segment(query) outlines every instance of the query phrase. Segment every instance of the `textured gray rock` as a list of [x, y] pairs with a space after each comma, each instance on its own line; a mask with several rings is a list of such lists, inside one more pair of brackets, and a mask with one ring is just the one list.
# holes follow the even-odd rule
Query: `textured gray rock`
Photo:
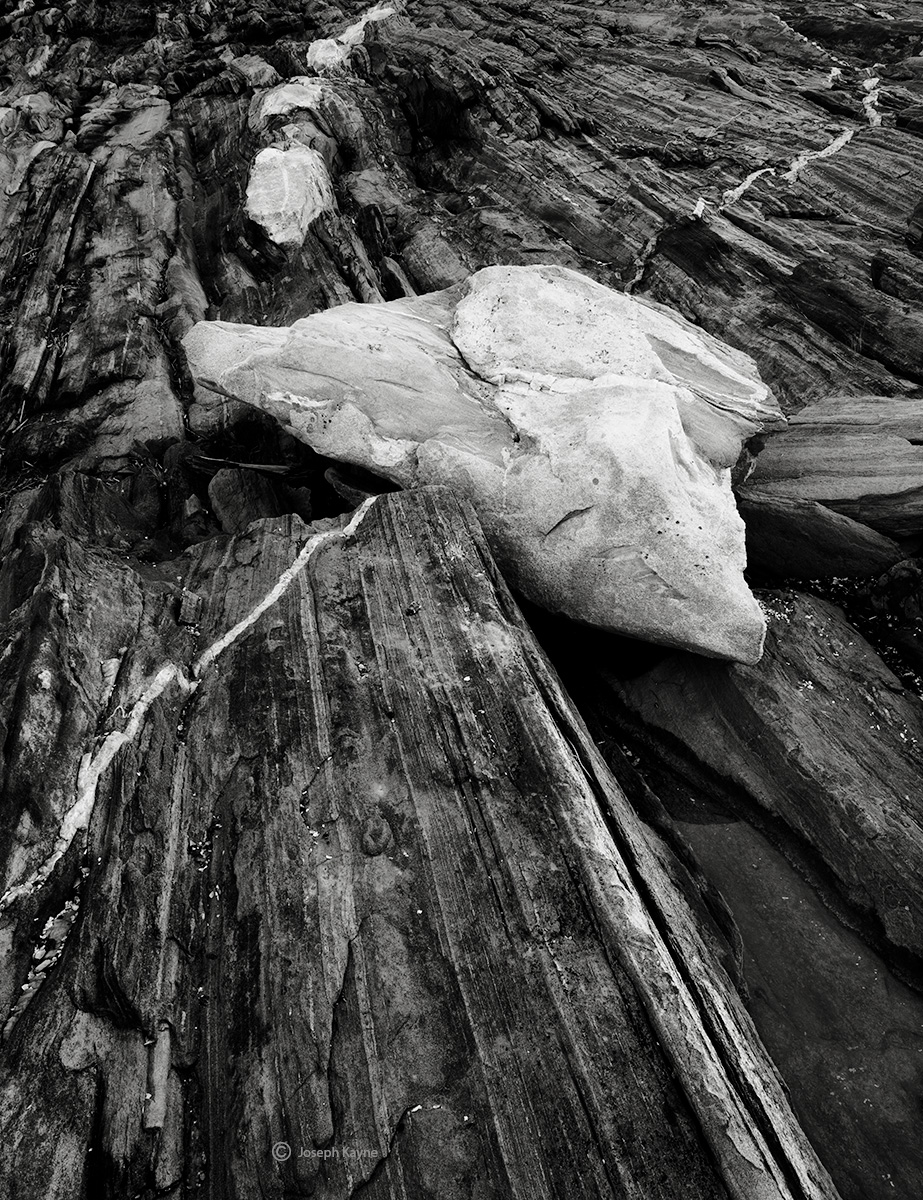
[[903, 397], [857, 396], [833, 397], [809, 405], [792, 418], [790, 428], [769, 439], [746, 486], [766, 497], [813, 501], [867, 526], [888, 537], [913, 537], [923, 532], [923, 400]]
[[560, 267], [494, 267], [478, 272], [460, 289], [372, 308], [347, 305], [297, 322], [285, 329], [201, 322], [184, 340], [191, 370], [199, 385], [267, 412], [320, 453], [371, 469], [402, 485], [445, 482], [474, 502], [493, 547], [514, 585], [539, 604], [602, 627], [718, 656], [752, 662], [759, 658], [764, 630], [763, 615], [742, 579], [745, 557], [743, 526], [734, 506], [729, 470], [747, 436], [782, 422], [774, 401], [749, 360], [660, 307], [616, 293], [577, 273]]
[[669, 734], [672, 746], [683, 746], [691, 760], [706, 766], [798, 834], [824, 864], [856, 910], [874, 915], [890, 945], [923, 957], [923, 904], [917, 883], [923, 872], [923, 810], [919, 790], [920, 748], [923, 744], [923, 709], [835, 606], [811, 597], [786, 591], [762, 594], [770, 619], [765, 656], [756, 667], [708, 663], [689, 655], [671, 655], [646, 674], [612, 684], [624, 702], [653, 729]]
[[[324, 460], [230, 402], [201, 424], [178, 341], [203, 318], [280, 326], [337, 304], [448, 288], [489, 263], [562, 263], [614, 288], [657, 299], [750, 356], [788, 409], [830, 395], [911, 395], [920, 384], [923, 220], [923, 80], [916, 66], [923, 29], [917, 0], [861, 9], [845, 0], [809, 5], [545, 3], [409, 0], [397, 15], [367, 24], [342, 64], [281, 97], [278, 81], [305, 76], [311, 43], [341, 39], [371, 0], [123, 3], [30, 1], [0, 6], [0, 375], [3, 614], [29, 638], [3, 655], [6, 866], [53, 840], [82, 760], [125, 725], [140, 685], [165, 657], [180, 664], [267, 589], [302, 543], [273, 534], [212, 542], [191, 579], [185, 546], [221, 535], [207, 481], [216, 467], [288, 466], [268, 479], [283, 510], [311, 511], [330, 532], [338, 509]], [[242, 1115], [254, 1096], [256, 1129], [275, 1119], [260, 1098], [278, 1094], [299, 1135], [311, 1075], [317, 1046], [337, 1103], [367, 1052], [367, 994], [387, 1012], [367, 1077], [398, 1080], [384, 1108], [356, 1118], [357, 1145], [382, 1147], [372, 1193], [398, 1197], [414, 1186], [447, 1200], [512, 1186], [483, 1140], [507, 1117], [551, 1168], [548, 1186], [568, 1195], [594, 1187], [584, 1144], [561, 1135], [564, 1095], [579, 1060], [549, 1072], [545, 1048], [558, 1017], [531, 1019], [537, 1042], [485, 1041], [503, 1103], [466, 1107], [457, 1140], [444, 1097], [417, 1112], [420, 1056], [452, 1026], [427, 1000], [434, 975], [400, 971], [395, 997], [367, 967], [394, 964], [395, 900], [355, 931], [345, 908], [323, 903], [332, 863], [321, 853], [317, 877], [297, 870], [306, 839], [294, 780], [339, 789], [345, 868], [374, 881], [412, 898], [412, 952], [443, 980], [445, 931], [415, 915], [436, 866], [477, 850], [465, 813], [476, 823], [509, 925], [474, 914], [459, 977], [484, 981], [484, 930], [494, 936], [503, 987], [510, 960], [524, 969], [508, 996], [532, 994], [536, 953], [598, 998], [599, 976], [570, 940], [587, 911], [556, 883], [585, 867], [586, 849], [559, 858], [555, 814], [542, 815], [531, 786], [509, 800], [518, 824], [509, 844], [480, 824], [499, 775], [523, 788], [520, 747], [534, 744], [535, 707], [518, 727], [496, 690], [511, 677], [505, 642], [472, 676], [431, 709], [466, 741], [488, 722], [483, 749], [459, 755], [443, 811], [460, 834], [448, 858], [402, 822], [393, 835], [430, 862], [413, 873], [377, 854], [381, 824], [357, 836], [371, 792], [350, 782], [373, 681], [398, 676], [382, 615], [401, 639], [402, 603], [383, 613], [371, 603], [397, 555], [389, 545], [363, 574], [345, 574], [316, 604], [272, 611], [216, 710], [154, 709], [104, 787], [85, 852], [76, 844], [14, 930], [0, 929], [17, 965], [0, 982], [16, 1011], [40, 973], [46, 980], [0, 1052], [0, 1070], [25, 1102], [5, 1134], [8, 1187], [27, 1200], [94, 1194], [291, 1194], [302, 1181], [281, 1175]], [[792, 1021], [778, 1062], [845, 1200], [923, 1196], [918, 1127], [901, 1123], [868, 1076], [847, 1070], [818, 1103], [802, 1077], [841, 1030], [844, 1056], [854, 1051], [853, 1023], [875, 1024], [851, 963], [824, 995], [833, 1019], [803, 1024], [785, 989], [801, 963], [779, 944], [788, 963], [767, 994]], [[606, 1066], [615, 1023], [607, 1006], [598, 1039], [577, 1037], [608, 1104], [635, 1164], [611, 1183], [651, 1198], [650, 1172], [669, 1196], [716, 1198], [722, 1189], [663, 1151], [683, 1116]], [[339, 208], [316, 219], [300, 245], [278, 246], [246, 214], [246, 184], [261, 149], [312, 147], [327, 162]], [[837, 537], [880, 553], [880, 536], [813, 500], [771, 501], [828, 562]], [[411, 627], [437, 616], [451, 639], [470, 635], [441, 589], [433, 612], [418, 592], [429, 558], [410, 555]], [[882, 1021], [910, 1111], [923, 1093], [917, 1048]], [[533, 1115], [505, 1083], [542, 1062], [551, 1103]], [[386, 774], [397, 736], [417, 755], [416, 740], [390, 705], [377, 728]], [[530, 859], [545, 888], [518, 909], [524, 849], [536, 830], [545, 849]], [[316, 684], [344, 741], [313, 737], [327, 718], [291, 695]], [[418, 637], [424, 688], [438, 675], [443, 633]], [[313, 612], [335, 635], [321, 659], [305, 659]], [[58, 915], [77, 898], [81, 916], [56, 963]], [[323, 913], [324, 946], [304, 955], [308, 911]], [[448, 775], [441, 745], [426, 790], [435, 805]], [[647, 1034], [632, 1067], [656, 1073], [660, 1052]], [[842, 697], [843, 724], [861, 722], [861, 696]], [[445, 1078], [481, 1079], [450, 1052]], [[175, 1067], [164, 1080], [164, 1021], [171, 1024]], [[335, 998], [336, 1038], [316, 1019]], [[907, 566], [887, 581], [900, 610]], [[577, 631], [568, 628], [563, 653], [582, 661]], [[325, 1191], [347, 1194], [340, 1162]], [[646, 1121], [663, 1125], [661, 1144], [641, 1136]], [[567, 806], [574, 787], [566, 775], [554, 801]], [[775, 932], [756, 903], [748, 922]], [[796, 733], [803, 692], [788, 698]], [[171, 985], [175, 949], [187, 984]], [[806, 987], [822, 977], [806, 955]], [[113, 661], [126, 656], [111, 699]], [[308, 994], [322, 1005], [298, 1020]], [[750, 521], [762, 558], [770, 544]], [[688, 979], [699, 967], [676, 950]]]

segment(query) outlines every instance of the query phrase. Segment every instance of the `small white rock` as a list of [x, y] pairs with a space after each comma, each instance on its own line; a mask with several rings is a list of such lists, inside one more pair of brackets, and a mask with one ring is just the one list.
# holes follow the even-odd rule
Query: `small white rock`
[[288, 149], [269, 147], [257, 154], [248, 183], [246, 197], [246, 211], [249, 217], [263, 228], [270, 240], [281, 246], [296, 247], [302, 244], [311, 225], [319, 215], [336, 210], [336, 202], [332, 183], [325, 160], [316, 150], [302, 146], [295, 146]]

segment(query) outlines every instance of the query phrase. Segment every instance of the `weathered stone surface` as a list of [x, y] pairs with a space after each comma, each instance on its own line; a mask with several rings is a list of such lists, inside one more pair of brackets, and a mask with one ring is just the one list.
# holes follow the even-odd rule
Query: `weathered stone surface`
[[[14, 696], [18, 669], [8, 657], [0, 666], [8, 743], [5, 833], [0, 920], [10, 1014], [0, 1058], [0, 1127], [10, 1151], [0, 1163], [2, 1187], [23, 1197], [69, 1200], [94, 1188], [121, 1195], [154, 1178], [161, 1192], [344, 1198], [365, 1187], [382, 1195], [613, 1197], [797, 1200], [836, 1200], [836, 1193], [798, 1127], [740, 1001], [705, 946], [683, 899], [599, 756], [496, 572], [473, 516], [440, 489], [376, 498], [338, 528], [319, 535], [292, 518], [265, 521], [238, 538], [213, 540], [173, 563], [169, 577], [141, 576], [114, 556], [74, 545], [48, 522], [0, 569], [0, 590], [28, 640], [30, 669], [49, 679], [24, 707]], [[78, 650], [103, 662], [64, 708], [62, 661]], [[87, 605], [87, 587], [102, 588], [105, 605]]]
[[923, 535], [923, 401], [914, 398], [858, 397], [833, 397], [808, 406], [793, 418], [789, 429], [768, 439], [746, 487], [765, 496], [818, 502], [891, 538]]
[[589, 278], [560, 268], [494, 267], [473, 276], [454, 312], [451, 337], [468, 366], [484, 379], [497, 385], [523, 383], [554, 391], [577, 392], [589, 382], [644, 393], [646, 388], [665, 383], [671, 392], [652, 402], [676, 408], [685, 432], [701, 456], [717, 467], [733, 467], [739, 456], [742, 442], [760, 431], [781, 425], [777, 404], [756, 373], [752, 360], [678, 318], [675, 312], [604, 289]]
[[612, 684], [626, 704], [652, 728], [676, 738], [695, 762], [706, 765], [799, 836], [830, 871], [852, 906], [876, 919], [892, 947], [923, 956], [923, 900], [917, 883], [923, 871], [923, 810], [919, 787], [920, 754], [923, 743], [923, 704], [908, 692], [834, 605], [795, 593], [769, 591], [763, 598], [770, 617], [766, 651], [757, 667], [715, 665], [688, 655], [672, 656], [641, 677]]
[[[591, 0], [581, 7], [409, 0], [396, 15], [371, 23], [336, 71], [309, 79], [315, 98], [259, 117], [281, 80], [304, 80], [311, 43], [338, 36], [362, 19], [367, 0], [343, 0], [336, 6], [296, 0], [33, 3], [29, 0], [0, 12], [0, 500], [0, 549], [30, 578], [30, 522], [53, 519], [69, 539], [99, 538], [108, 558], [68, 550], [67, 586], [24, 610], [38, 632], [69, 610], [75, 634], [51, 669], [64, 702], [61, 746], [72, 727], [94, 739], [78, 705], [97, 694], [93, 663], [118, 656], [121, 645], [149, 646], [118, 572], [130, 562], [139, 579], [159, 582], [144, 604], [160, 630], [160, 606], [193, 637], [197, 591], [176, 592], [175, 558], [192, 542], [220, 537], [204, 485], [215, 465], [289, 462], [282, 507], [309, 502], [329, 531], [339, 508], [324, 475], [331, 466], [228, 403], [209, 413], [194, 398], [179, 340], [200, 319], [283, 325], [336, 304], [402, 297], [453, 285], [487, 264], [561, 263], [609, 286], [660, 301], [751, 356], [788, 411], [830, 396], [914, 396], [920, 384], [920, 255], [923, 250], [923, 83], [917, 63], [923, 30], [917, 0], [861, 9], [845, 1], [634, 5], [630, 10]], [[819, 1148], [848, 1200], [923, 1195], [915, 1113], [906, 1124], [863, 1082], [863, 1066], [827, 1053], [832, 1027], [849, 1053], [851, 1031], [878, 1018], [852, 976], [821, 983], [810, 951], [786, 958], [759, 1003], [785, 1015], [770, 1042]], [[246, 214], [246, 182], [261, 149], [309, 146], [328, 164], [338, 209], [315, 220], [300, 246], [277, 246]], [[77, 1113], [99, 1130], [105, 1083], [129, 1059], [138, 1066], [124, 1113], [135, 1113], [151, 1048], [140, 1045], [111, 973], [102, 976], [75, 1036], [97, 1045], [94, 1020], [117, 1025], [107, 1061], [57, 1076], [29, 1066], [30, 1105], [58, 1093], [68, 1121]], [[116, 1194], [201, 1194], [198, 1166], [216, 1147], [183, 1158], [179, 1141], [148, 1131], [161, 1147], [158, 1168], [118, 1182]], [[9, 696], [41, 724], [59, 698], [27, 654], [14, 681], [20, 639], [0, 664]], [[64, 886], [17, 934], [12, 952], [24, 974], [35, 943], [48, 963], [72, 902]], [[14, 781], [37, 818], [59, 751], [43, 745]], [[797, 537], [861, 538], [843, 515], [800, 500]], [[126, 1127], [116, 1120], [115, 1133], [85, 1156], [87, 1194], [112, 1192], [108, 1155]], [[72, 1162], [70, 1134], [41, 1136], [32, 1106], [23, 1119], [41, 1164]], [[880, 1035], [904, 1054], [905, 1112], [920, 1102], [914, 1040], [883, 1022]], [[129, 763], [111, 827], [118, 858], [125, 829], [151, 830], [146, 799], [125, 813]], [[778, 1001], [795, 978], [822, 994], [815, 1020]], [[124, 862], [123, 895], [143, 892], [150, 846], [142, 844], [139, 869]], [[919, 629], [900, 627], [902, 663], [923, 670]], [[274, 952], [259, 984], [286, 976], [288, 959]], [[768, 932], [757, 895], [740, 928]], [[824, 1071], [804, 1083], [813, 1062], [836, 1072], [821, 1098]], [[57, 828], [56, 784], [49, 783], [48, 828]], [[895, 621], [902, 621], [902, 579], [894, 578]], [[111, 630], [86, 628], [94, 604]], [[276, 1181], [258, 1162], [256, 1191]], [[225, 1075], [207, 1078], [222, 1105]], [[79, 879], [79, 863], [66, 861], [66, 885]], [[268, 744], [288, 731], [282, 711]], [[111, 596], [131, 610], [124, 626]], [[576, 658], [571, 628], [563, 652]]]
[[209, 322], [198, 325], [183, 343], [198, 385], [269, 413], [316, 451], [375, 471], [402, 485], [445, 482], [473, 502], [509, 578], [525, 595], [555, 611], [632, 635], [745, 661], [758, 660], [763, 636], [762, 614], [743, 582], [743, 529], [731, 495], [729, 470], [747, 436], [780, 423], [778, 409], [748, 360], [659, 308], [619, 295], [574, 272], [555, 267], [493, 268], [477, 273], [463, 288], [369, 310], [347, 305], [282, 329]]

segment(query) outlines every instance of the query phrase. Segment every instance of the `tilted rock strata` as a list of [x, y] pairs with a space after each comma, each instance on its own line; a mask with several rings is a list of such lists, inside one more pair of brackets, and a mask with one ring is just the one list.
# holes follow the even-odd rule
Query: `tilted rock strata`
[[[837, 392], [901, 394], [919, 383], [920, 337], [906, 310], [918, 302], [923, 142], [901, 118], [923, 102], [923, 81], [911, 66], [923, 29], [915, 5], [899, 0], [877, 18], [840, 4], [810, 16], [797, 4], [775, 10], [669, 5], [626, 13], [592, 3], [577, 13], [500, 9], [484, 0], [462, 6], [412, 3], [342, 39], [369, 12], [362, 0], [338, 8], [262, 1], [246, 10], [208, 4], [38, 6], [5, 16], [0, 51], [9, 85], [0, 92], [1, 208], [14, 234], [2, 242], [0, 335], [8, 368], [0, 385], [13, 462], [55, 463], [82, 454], [97, 427], [108, 432], [97, 456], [124, 460], [134, 440], [180, 435], [184, 381], [175, 371], [178, 339], [207, 310], [223, 319], [283, 323], [338, 302], [400, 296], [449, 285], [488, 263], [556, 261], [662, 301], [750, 355], [788, 408]], [[319, 150], [330, 168], [338, 211], [319, 215], [301, 246], [270, 243], [246, 216], [246, 182], [261, 149], [291, 142]], [[306, 78], [309, 47], [324, 38], [351, 44], [342, 69], [313, 77], [314, 98], [255, 123], [251, 113], [286, 79]], [[878, 126], [865, 110], [872, 73], [877, 80]], [[853, 136], [834, 153], [821, 157], [847, 130]]]
[[818, 502], [891, 538], [914, 537], [923, 534], [923, 400], [907, 397], [832, 397], [807, 406], [793, 418], [790, 428], [769, 438], [743, 493], [751, 489], [765, 496]]
[[[46, 489], [63, 497], [68, 537], [91, 530], [113, 548], [116, 569], [132, 554], [140, 576], [166, 572], [165, 590], [144, 602], [163, 630], [194, 631], [198, 595], [173, 596], [179, 550], [218, 533], [203, 475], [186, 465], [203, 452], [234, 466], [283, 460], [254, 450], [269, 422], [241, 421], [245, 407], [228, 402], [207, 411], [193, 399], [178, 342], [194, 322], [206, 318], [282, 325], [332, 305], [446, 288], [487, 264], [556, 262], [663, 303], [751, 355], [788, 410], [831, 395], [911, 395], [920, 384], [920, 332], [907, 307], [921, 305], [920, 255], [923, 250], [923, 82], [918, 55], [923, 26], [916, 0], [860, 7], [844, 1], [615, 7], [602, 0], [579, 7], [409, 0], [400, 14], [368, 24], [338, 69], [300, 85], [300, 103], [285, 109], [273, 90], [305, 75], [311, 42], [341, 37], [368, 9], [367, 0], [342, 0], [337, 7], [296, 0], [28, 3], [0, 12], [0, 321], [3, 554], [32, 543], [25, 526], [46, 512]], [[47, 620], [71, 613], [74, 637], [63, 633], [61, 694], [44, 685], [60, 664], [44, 660], [3, 684], [35, 730], [97, 694], [96, 660], [112, 665], [124, 646], [152, 644], [137, 625], [133, 587], [75, 553], [33, 607], [37, 659]], [[124, 1097], [97, 1085], [103, 1071], [84, 1050], [67, 1059], [74, 1070], [26, 1088], [24, 1162], [40, 1169], [63, 1163], [74, 1142], [41, 1125], [33, 1101], [57, 1097], [65, 1123], [80, 1113], [93, 1146], [84, 1163], [105, 1163], [136, 1112], [151, 1049], [135, 1038], [121, 989], [108, 971], [81, 994], [85, 1015], [69, 1045], [95, 1044], [99, 1027], [115, 1028], [115, 1053], [136, 1068]], [[338, 207], [315, 218], [301, 246], [278, 246], [246, 214], [246, 188], [256, 156], [268, 146], [306, 145], [324, 155]], [[11, 734], [4, 762], [14, 773], [13, 800], [31, 805], [52, 834], [77, 761]], [[798, 510], [799, 545], [830, 534], [828, 515], [852, 556], [890, 554], [888, 540], [813, 501], [771, 501]], [[26, 916], [12, 947], [24, 982], [37, 935], [51, 922], [47, 946], [57, 942], [80, 863], [67, 860], [67, 877]], [[166, 1122], [153, 1187], [164, 1188], [227, 1156], [213, 1143], [187, 1160]], [[892, 1154], [890, 1133], [874, 1158], [852, 1154], [856, 1200], [894, 1193], [876, 1167]], [[149, 877], [152, 836], [148, 804], [138, 808], [139, 862], [115, 865], [135, 898]], [[225, 479], [213, 491], [229, 528], [257, 513], [266, 488], [248, 487], [236, 512], [226, 508]], [[872, 1134], [864, 1086], [843, 1094], [844, 1122]], [[263, 779], [227, 800], [248, 830]], [[843, 1144], [819, 1123], [817, 1146], [839, 1172]], [[131, 701], [151, 664], [143, 650], [122, 695]], [[87, 614], [109, 612], [113, 596], [120, 613], [103, 630], [80, 627]], [[289, 968], [276, 952], [259, 978], [268, 986]], [[113, 794], [123, 814], [133, 773], [130, 763]], [[64, 729], [92, 744], [97, 718]], [[195, 761], [209, 745], [195, 730], [184, 753]], [[13, 1068], [29, 1080], [35, 1059], [17, 1050]], [[127, 1193], [148, 1185], [136, 1175], [113, 1186]], [[20, 582], [27, 592], [37, 558], [27, 556]], [[251, 1007], [252, 992], [241, 990], [233, 1017]], [[284, 704], [272, 736], [288, 736]], [[224, 1075], [202, 1083], [221, 1099]], [[252, 937], [235, 942], [252, 965]], [[689, 1195], [686, 1166], [673, 1184]], [[252, 1167], [267, 1182], [267, 1154]], [[920, 1172], [905, 1194], [923, 1194]]]
[[923, 902], [918, 884], [923, 874], [923, 813], [919, 785], [920, 756], [923, 745], [923, 709], [833, 605], [797, 593], [769, 592], [764, 597], [770, 619], [765, 654], [757, 667], [709, 663], [690, 655], [674, 655], [641, 677], [612, 683], [619, 695], [649, 726], [679, 740], [693, 760], [706, 765], [795, 832], [827, 867], [852, 905], [877, 919], [891, 945], [923, 959]]
[[[89, 1176], [120, 1196], [150, 1178], [164, 1194], [307, 1194], [339, 1200], [368, 1186], [382, 1196], [623, 1198], [626, 1190], [651, 1200], [836, 1200], [837, 1193], [800, 1130], [748, 1017], [498, 576], [474, 517], [441, 488], [376, 498], [336, 529], [319, 534], [292, 517], [258, 522], [237, 538], [214, 539], [174, 561], [169, 577], [141, 576], [118, 556], [97, 549], [89, 574], [76, 546], [50, 521], [34, 523], [30, 544], [0, 563], [0, 599], [46, 613], [30, 664], [49, 673], [46, 716], [6, 703], [14, 750], [0, 766], [21, 781], [30, 751], [56, 744], [41, 766], [50, 801], [40, 830], [27, 821], [33, 798], [12, 787], [4, 795], [32, 844], [4, 846], [1, 949], [16, 1005], [0, 1054], [0, 1128], [9, 1151], [0, 1162], [0, 1189], [33, 1200], [73, 1200]], [[106, 658], [102, 677], [73, 697], [71, 720], [52, 705], [73, 641]], [[93, 789], [54, 872], [42, 872], [73, 809], [58, 799], [81, 776]], [[84, 622], [86, 588], [103, 583], [112, 599], [86, 630], [66, 617], [58, 593], [63, 585]], [[7, 658], [0, 662], [0, 696], [20, 676]], [[57, 559], [43, 572], [29, 560], [46, 552]], [[341, 1152], [325, 1159], [309, 1150], [331, 1144]], [[195, 624], [182, 614], [196, 597]]]
[[514, 586], [545, 607], [620, 632], [752, 663], [759, 658], [764, 628], [762, 614], [743, 581], [743, 526], [735, 510], [729, 472], [746, 437], [782, 422], [776, 406], [750, 361], [664, 310], [610, 291], [574, 272], [558, 267], [494, 267], [479, 272], [461, 289], [369, 309], [348, 305], [297, 322], [289, 329], [202, 323], [184, 341], [191, 371], [200, 384], [269, 413], [318, 452], [376, 471], [401, 485], [444, 482], [474, 503], [496, 553]]

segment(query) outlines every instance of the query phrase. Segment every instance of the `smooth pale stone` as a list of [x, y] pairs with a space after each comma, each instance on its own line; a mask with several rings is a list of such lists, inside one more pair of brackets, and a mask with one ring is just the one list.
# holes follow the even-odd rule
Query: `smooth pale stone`
[[281, 246], [301, 246], [311, 224], [322, 213], [332, 211], [337, 207], [332, 184], [324, 158], [315, 150], [301, 145], [285, 149], [270, 147], [260, 151], [255, 160], [247, 186], [246, 210], [251, 219], [262, 226], [272, 241]]
[[[612, 294], [575, 273], [554, 268], [488, 269], [443, 292], [372, 306], [348, 304], [305, 318], [284, 329], [207, 322], [196, 325], [184, 341], [190, 368], [199, 385], [266, 411], [319, 453], [365, 467], [403, 486], [440, 483], [470, 498], [510, 584], [544, 607], [614, 631], [744, 662], [758, 661], [765, 629], [763, 613], [744, 582], [744, 528], [735, 508], [727, 462], [735, 460], [743, 438], [781, 419], [768, 393], [744, 357], [703, 336], [700, 360], [694, 359], [698, 330], [661, 310], [618, 296], [629, 318], [621, 327], [603, 303]], [[657, 329], [660, 343], [678, 348], [667, 367], [643, 330]], [[547, 304], [523, 308], [535, 275]], [[679, 383], [676, 362], [680, 351], [690, 356]], [[596, 320], [613, 346], [593, 340]]]
[[571, 389], [580, 380], [602, 380], [611, 375], [624, 385], [630, 380], [663, 382], [671, 386], [685, 429], [700, 450], [718, 465], [732, 466], [738, 458], [742, 441], [769, 425], [781, 425], [778, 407], [750, 357], [727, 346], [664, 307], [613, 291], [570, 269], [556, 266], [525, 267], [499, 266], [484, 269], [471, 277], [467, 296], [457, 306], [451, 336], [470, 367], [484, 378], [496, 382], [547, 377], [549, 387]]

